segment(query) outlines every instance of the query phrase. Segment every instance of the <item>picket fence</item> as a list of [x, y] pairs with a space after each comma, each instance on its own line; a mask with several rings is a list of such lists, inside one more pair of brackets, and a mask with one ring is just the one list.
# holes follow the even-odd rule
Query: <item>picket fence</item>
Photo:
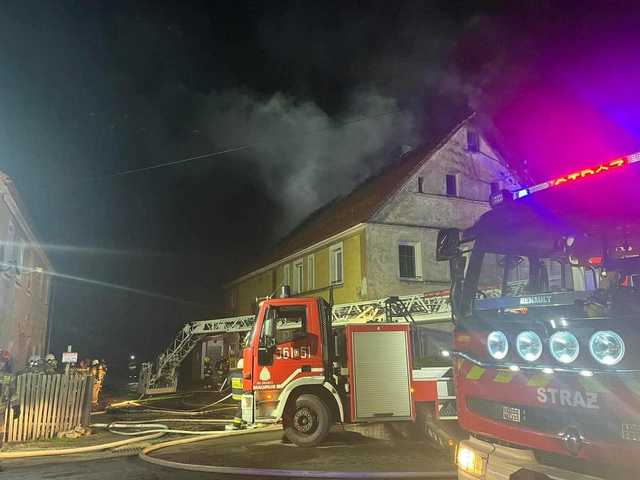
[[14, 409], [9, 409], [6, 416], [5, 441], [10, 442], [22, 442], [34, 440], [51, 438], [61, 432], [72, 430], [79, 426], [88, 426], [90, 419], [91, 399], [93, 376], [84, 374], [58, 374], [26, 373], [17, 375], [16, 389], [17, 393], [17, 403], [20, 407], [20, 415], [14, 419]]

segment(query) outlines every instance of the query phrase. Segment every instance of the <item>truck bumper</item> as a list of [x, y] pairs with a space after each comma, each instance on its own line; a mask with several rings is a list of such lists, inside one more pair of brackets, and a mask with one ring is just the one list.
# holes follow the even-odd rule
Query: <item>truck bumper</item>
[[511, 476], [522, 469], [544, 474], [555, 480], [604, 480], [600, 478], [540, 464], [536, 459], [533, 450], [509, 448], [472, 438], [464, 440], [459, 444], [457, 457], [458, 473], [459, 480], [510, 480]]

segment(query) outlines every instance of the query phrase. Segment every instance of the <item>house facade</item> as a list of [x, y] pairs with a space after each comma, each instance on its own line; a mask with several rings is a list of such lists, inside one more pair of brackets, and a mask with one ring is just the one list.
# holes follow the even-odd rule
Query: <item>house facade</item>
[[284, 284], [290, 285], [294, 294], [321, 295], [337, 304], [350, 303], [396, 295], [418, 294], [449, 288], [448, 264], [435, 260], [435, 245], [439, 229], [449, 227], [468, 228], [490, 207], [488, 201], [491, 192], [503, 189], [513, 190], [520, 185], [517, 176], [483, 135], [482, 130], [471, 118], [460, 124], [437, 144], [418, 148], [405, 154], [396, 162], [352, 191], [314, 214], [288, 236], [257, 268], [235, 279], [226, 285], [227, 311], [235, 316], [254, 313], [256, 298], [269, 295]]
[[49, 320], [51, 277], [52, 267], [31, 226], [20, 198], [10, 178], [0, 171], [0, 349], [8, 349], [11, 353], [16, 367], [21, 368], [32, 354], [46, 354], [48, 332], [50, 328]]

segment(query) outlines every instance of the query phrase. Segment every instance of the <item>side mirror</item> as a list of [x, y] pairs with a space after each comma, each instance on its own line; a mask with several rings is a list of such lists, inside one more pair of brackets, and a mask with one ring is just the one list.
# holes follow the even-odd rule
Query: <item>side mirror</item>
[[460, 256], [460, 230], [456, 228], [448, 228], [444, 229], [441, 229], [438, 233], [436, 249], [436, 260], [439, 261], [448, 260]]
[[258, 349], [258, 363], [261, 365], [272, 365], [274, 357], [275, 349], [275, 339], [272, 337], [264, 337]]

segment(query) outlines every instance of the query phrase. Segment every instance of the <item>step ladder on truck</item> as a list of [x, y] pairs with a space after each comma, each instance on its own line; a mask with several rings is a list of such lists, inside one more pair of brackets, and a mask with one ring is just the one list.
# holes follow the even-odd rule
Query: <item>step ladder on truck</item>
[[[449, 261], [452, 281], [451, 300], [454, 322], [453, 363], [460, 426], [470, 435], [461, 442], [457, 453], [458, 476], [462, 479], [552, 478], [557, 479], [632, 478], [640, 472], [640, 322], [640, 204], [637, 200], [637, 179], [640, 172], [640, 153], [613, 160], [513, 192], [503, 191], [491, 197], [492, 208], [468, 230], [444, 229], [438, 235], [436, 258]], [[486, 295], [486, 287], [500, 285], [499, 297]], [[525, 287], [518, 292], [512, 288], [513, 281]]]
[[[172, 343], [154, 363], [143, 364], [138, 391], [144, 395], [176, 392], [179, 366], [203, 336], [231, 332], [245, 332], [242, 410], [244, 421], [250, 423], [268, 423], [283, 422], [291, 440], [300, 445], [316, 445], [324, 439], [330, 425], [335, 422], [420, 422], [420, 429], [433, 441], [447, 448], [455, 446], [458, 434], [455, 396], [450, 360], [448, 356], [452, 327], [448, 291], [399, 297], [330, 306], [320, 298], [284, 296], [262, 300], [257, 315], [192, 322], [183, 327]], [[431, 340], [445, 338], [437, 353], [447, 357], [423, 359], [423, 339], [427, 337]]]

